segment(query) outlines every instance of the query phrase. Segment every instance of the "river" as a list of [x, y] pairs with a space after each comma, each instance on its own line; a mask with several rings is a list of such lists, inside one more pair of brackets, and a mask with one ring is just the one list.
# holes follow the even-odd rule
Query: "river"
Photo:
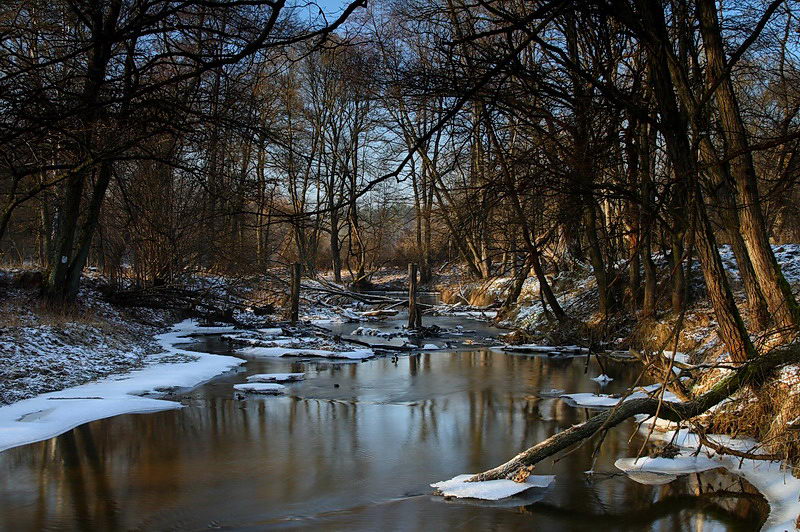
[[[120, 416], [90, 423], [50, 440], [0, 452], [0, 529], [5, 530], [253, 530], [274, 529], [377, 530], [493, 530], [530, 529], [551, 531], [598, 530], [755, 530], [766, 518], [769, 509], [763, 497], [742, 478], [721, 470], [683, 476], [670, 484], [655, 486], [638, 484], [613, 468], [615, 459], [635, 455], [642, 441], [633, 423], [625, 423], [607, 435], [590, 474], [594, 444], [584, 445], [555, 463], [548, 461], [538, 466], [535, 474], [556, 474], [556, 482], [551, 487], [493, 503], [432, 497], [430, 483], [493, 467], [530, 445], [583, 420], [591, 413], [554, 398], [538, 398], [537, 392], [554, 388], [575, 392], [593, 392], [601, 388], [588, 377], [599, 374], [593, 358], [586, 374], [586, 357], [559, 358], [502, 353], [481, 347], [373, 359], [359, 363], [274, 358], [249, 360], [241, 372], [227, 374], [173, 399], [184, 402], [186, 408], [153, 414]], [[306, 371], [306, 381], [289, 384], [288, 396], [236, 398], [231, 387], [251, 374]], [[614, 363], [606, 370], [615, 378], [603, 391], [620, 392], [637, 378], [637, 367]], [[501, 332], [477, 321], [442, 317], [425, 320], [447, 326], [459, 323], [482, 334]], [[195, 349], [229, 354], [228, 345], [211, 336], [194, 345]], [[340, 326], [336, 332], [348, 334], [354, 326]]]

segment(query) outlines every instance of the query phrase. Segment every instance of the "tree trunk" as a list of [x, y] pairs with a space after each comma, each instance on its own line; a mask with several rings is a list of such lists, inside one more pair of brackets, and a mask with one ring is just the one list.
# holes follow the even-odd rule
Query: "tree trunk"
[[[686, 188], [694, 191], [694, 208], [697, 225], [698, 247], [706, 286], [719, 326], [718, 332], [734, 360], [742, 361], [755, 356], [755, 351], [737, 308], [722, 264], [697, 180], [697, 167], [689, 144], [688, 125], [685, 115], [678, 110], [667, 58], [663, 47], [650, 45], [648, 52], [655, 99], [661, 116], [662, 132], [675, 176], [687, 183]], [[659, 0], [641, 0], [645, 22], [663, 42], [666, 37], [666, 27], [662, 8]]]
[[764, 297], [776, 324], [783, 329], [782, 337], [788, 338], [794, 335], [800, 325], [800, 309], [771, 249], [761, 206], [755, 171], [747, 134], [741, 115], [731, 79], [726, 72], [726, 61], [714, 0], [698, 0], [697, 9], [706, 57], [709, 85], [717, 85], [714, 95], [722, 126], [723, 135], [729, 150], [734, 156], [730, 163], [730, 170], [735, 182], [742, 207], [739, 215], [741, 233]]

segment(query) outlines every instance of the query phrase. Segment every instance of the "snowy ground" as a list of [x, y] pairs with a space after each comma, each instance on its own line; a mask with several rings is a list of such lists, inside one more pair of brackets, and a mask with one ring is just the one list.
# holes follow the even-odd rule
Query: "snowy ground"
[[169, 332], [157, 336], [156, 340], [161, 352], [144, 358], [145, 367], [120, 375], [111, 376], [90, 383], [40, 395], [5, 406], [0, 407], [0, 451], [57, 436], [79, 425], [92, 421], [122, 414], [155, 412], [183, 407], [179, 402], [144, 396], [149, 395], [159, 396], [171, 391], [194, 387], [221, 373], [245, 363], [239, 358], [186, 351], [174, 347], [177, 343], [185, 342], [187, 335], [231, 331], [231, 327], [212, 328], [200, 327], [188, 320], [178, 324]]
[[12, 291], [0, 303], [0, 404], [8, 404], [43, 393], [81, 384], [98, 378], [143, 366], [148, 356], [158, 352], [160, 348], [152, 337], [165, 329], [171, 319], [168, 313], [145, 310], [134, 310], [124, 313], [103, 301], [98, 292], [89, 285], [80, 294], [80, 307], [77, 315], [66, 316], [54, 314], [40, 308], [37, 296], [29, 291], [20, 290]]

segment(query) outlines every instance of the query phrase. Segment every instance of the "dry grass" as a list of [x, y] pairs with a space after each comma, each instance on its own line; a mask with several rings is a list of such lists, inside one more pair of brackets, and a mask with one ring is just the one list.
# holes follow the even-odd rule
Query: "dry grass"
[[37, 298], [23, 295], [7, 298], [0, 303], [0, 324], [5, 327], [42, 326], [62, 327], [68, 324], [78, 324], [92, 326], [104, 329], [109, 329], [113, 326], [100, 316], [93, 310], [80, 305], [73, 304], [67, 305], [58, 305], [48, 304]]
[[726, 434], [735, 437], [750, 437], [760, 442], [766, 452], [782, 457], [785, 461], [794, 465], [800, 465], [800, 432], [793, 430], [788, 424], [800, 416], [800, 395], [790, 393], [790, 387], [778, 380], [774, 380], [757, 390], [748, 389], [738, 395], [735, 399], [708, 415], [705, 422], [710, 433]]

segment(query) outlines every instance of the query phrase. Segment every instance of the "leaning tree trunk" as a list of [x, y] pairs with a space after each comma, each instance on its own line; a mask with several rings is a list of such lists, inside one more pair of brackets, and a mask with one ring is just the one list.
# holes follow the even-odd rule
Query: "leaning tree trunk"
[[[666, 150], [676, 177], [683, 180], [685, 189], [693, 191], [694, 214], [697, 227], [696, 233], [701, 266], [708, 293], [719, 325], [718, 332], [734, 360], [742, 361], [755, 356], [755, 351], [735, 303], [716, 244], [711, 226], [706, 213], [700, 188], [698, 184], [696, 161], [689, 144], [688, 123], [684, 114], [679, 112], [665, 49], [657, 44], [650, 43], [648, 50], [649, 64], [655, 99], [661, 116], [662, 132], [666, 146]], [[667, 38], [666, 26], [661, 5], [657, 0], [642, 0], [642, 10], [646, 23], [664, 43]]]
[[709, 172], [715, 191], [715, 195], [719, 216], [725, 229], [725, 234], [730, 242], [739, 270], [748, 305], [751, 323], [756, 331], [764, 330], [769, 325], [769, 315], [767, 306], [764, 298], [744, 240], [739, 230], [740, 222], [735, 200], [729, 186], [731, 179], [727, 167], [716, 158], [714, 150], [710, 140], [707, 136], [703, 136], [700, 143], [700, 152], [705, 163], [709, 165]]

